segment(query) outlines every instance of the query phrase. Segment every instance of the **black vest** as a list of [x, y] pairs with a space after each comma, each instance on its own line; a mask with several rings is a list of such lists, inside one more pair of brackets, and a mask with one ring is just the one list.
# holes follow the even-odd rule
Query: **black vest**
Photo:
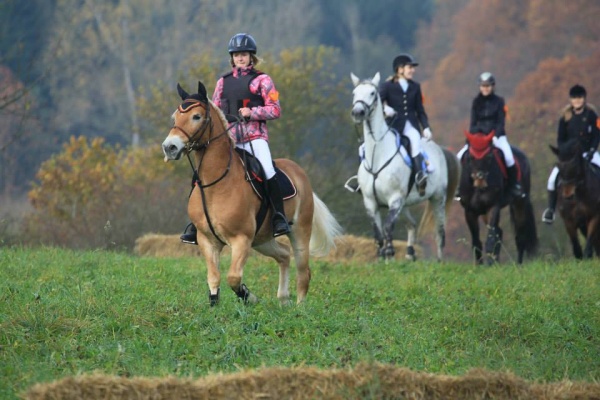
[[234, 77], [232, 72], [223, 76], [223, 91], [221, 97], [221, 109], [229, 122], [238, 122], [238, 109], [245, 107], [251, 108], [258, 106], [264, 106], [264, 101], [261, 96], [251, 92], [249, 86], [252, 80], [263, 73], [259, 71], [251, 70], [248, 74]]

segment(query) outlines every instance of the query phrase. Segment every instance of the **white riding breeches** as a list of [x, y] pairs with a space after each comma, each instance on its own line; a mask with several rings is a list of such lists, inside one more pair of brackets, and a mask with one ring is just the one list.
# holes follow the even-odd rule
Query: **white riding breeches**
[[[554, 191], [556, 190], [556, 180], [559, 173], [559, 170], [557, 166], [554, 166], [548, 179], [547, 186], [547, 190]], [[590, 162], [594, 164], [599, 167], [600, 167], [600, 154], [596, 151], [594, 153]], [[588, 153], [584, 152], [582, 156], [586, 157]]]
[[461, 160], [464, 154], [468, 149], [468, 144], [465, 144], [457, 154], [458, 161], [459, 160]]
[[410, 153], [411, 158], [417, 157], [421, 151], [421, 146], [420, 142], [421, 136], [420, 132], [414, 127], [412, 125], [409, 121], [406, 121], [404, 129], [402, 133], [405, 136], [409, 139], [411, 147], [411, 155]]
[[513, 153], [509, 143], [505, 135], [495, 138], [494, 145], [502, 151], [505, 159], [506, 165], [508, 168], [512, 167], [515, 163]]
[[272, 178], [275, 174], [275, 170], [274, 168], [269, 146], [267, 141], [263, 139], [256, 139], [249, 142], [241, 143], [236, 143], [236, 147], [241, 148], [247, 151], [255, 156], [259, 161], [264, 169], [267, 180]]

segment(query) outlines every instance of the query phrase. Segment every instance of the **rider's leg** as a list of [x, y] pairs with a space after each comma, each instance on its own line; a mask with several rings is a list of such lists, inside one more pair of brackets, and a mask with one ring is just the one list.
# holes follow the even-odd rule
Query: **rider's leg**
[[597, 152], [599, 151], [594, 151], [593, 155], [590, 161], [591, 163], [596, 165], [596, 166], [600, 167], [600, 153]]
[[555, 219], [555, 211], [557, 203], [556, 181], [559, 172], [558, 167], [555, 166], [552, 171], [549, 177], [547, 185], [548, 195], [548, 207], [544, 211], [542, 217], [542, 221], [548, 224], [552, 224]]
[[468, 144], [465, 144], [457, 154], [457, 157], [459, 161], [461, 160], [464, 154], [468, 149]]
[[421, 188], [425, 187], [427, 178], [427, 173], [425, 168], [423, 168], [423, 157], [421, 153], [421, 147], [420, 140], [421, 136], [419, 132], [407, 121], [403, 131], [403, 135], [407, 136], [409, 139], [411, 147], [411, 156], [415, 173], [415, 182], [417, 187]]
[[255, 157], [259, 160], [264, 170], [267, 181], [267, 189], [273, 209], [273, 215], [272, 219], [273, 229], [273, 235], [278, 236], [286, 234], [290, 232], [290, 227], [285, 215], [284, 204], [279, 184], [277, 180], [269, 147], [267, 141], [263, 139], [256, 139], [250, 142], [236, 145], [253, 153]]
[[494, 143], [498, 148], [502, 150], [505, 160], [507, 168], [509, 190], [512, 195], [516, 197], [523, 197], [523, 191], [521, 186], [518, 181], [517, 176], [517, 171], [513, 154], [512, 150], [505, 134], [501, 136], [496, 138]]

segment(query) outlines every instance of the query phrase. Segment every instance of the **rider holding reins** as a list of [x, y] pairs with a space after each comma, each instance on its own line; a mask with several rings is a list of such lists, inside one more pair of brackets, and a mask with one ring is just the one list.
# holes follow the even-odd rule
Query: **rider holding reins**
[[[255, 69], [261, 60], [256, 56], [257, 46], [253, 37], [246, 33], [238, 33], [230, 39], [228, 49], [232, 71], [222, 76], [217, 82], [212, 98], [213, 103], [223, 111], [230, 125], [229, 126], [235, 137], [236, 147], [244, 149], [255, 156], [260, 163], [265, 173], [267, 181], [267, 189], [274, 209], [273, 214], [273, 236], [285, 235], [291, 231], [285, 215], [283, 200], [272, 159], [268, 141], [267, 120], [273, 120], [280, 117], [281, 111], [279, 100], [279, 94], [270, 76]], [[196, 229], [193, 225], [181, 236], [181, 240], [186, 243], [196, 243]]]
[[[483, 72], [479, 78], [479, 92], [472, 102], [469, 133], [477, 133], [488, 134], [493, 131], [495, 132], [494, 145], [502, 151], [507, 169], [509, 191], [513, 197], [524, 197], [522, 188], [517, 179], [517, 170], [512, 150], [506, 136], [505, 125], [507, 110], [504, 99], [495, 93], [495, 78], [491, 72]], [[457, 156], [460, 160], [467, 149], [469, 145], [465, 145], [459, 152]]]
[[[578, 140], [583, 151], [582, 156], [588, 161], [600, 167], [600, 154], [598, 154], [597, 149], [600, 142], [600, 124], [594, 107], [586, 102], [587, 95], [586, 90], [583, 86], [577, 84], [572, 87], [569, 92], [570, 104], [563, 109], [558, 125], [558, 131], [557, 144], [559, 148], [572, 140]], [[552, 224], [555, 218], [555, 211], [557, 203], [556, 181], [559, 173], [558, 167], [554, 166], [547, 183], [548, 197], [548, 208], [545, 209], [542, 216], [542, 221], [548, 224]]]

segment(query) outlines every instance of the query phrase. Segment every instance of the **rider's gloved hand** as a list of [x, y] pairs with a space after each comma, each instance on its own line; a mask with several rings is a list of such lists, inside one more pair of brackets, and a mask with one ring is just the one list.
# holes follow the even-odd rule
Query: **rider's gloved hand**
[[384, 116], [387, 118], [391, 118], [397, 114], [396, 110], [386, 104], [384, 104], [384, 110], [383, 108], [384, 114]]
[[423, 132], [423, 136], [426, 140], [430, 141], [432, 137], [432, 133], [430, 128], [425, 128]]

